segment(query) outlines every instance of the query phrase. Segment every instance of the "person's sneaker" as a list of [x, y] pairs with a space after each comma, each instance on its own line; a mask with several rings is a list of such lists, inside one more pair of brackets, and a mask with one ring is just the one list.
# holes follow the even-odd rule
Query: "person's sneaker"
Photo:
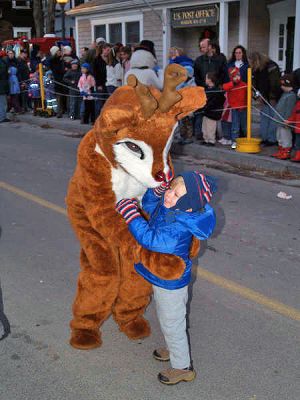
[[11, 120], [7, 118], [6, 118], [2, 120], [1, 119], [0, 123], [10, 122]]
[[237, 144], [234, 140], [231, 145], [231, 149], [236, 149], [237, 148]]
[[70, 118], [71, 120], [75, 120], [75, 116], [73, 115], [71, 115]]
[[221, 145], [226, 145], [227, 143], [227, 139], [223, 138], [222, 137], [219, 141], [218, 139], [218, 143], [223, 144]]
[[153, 352], [153, 356], [156, 360], [163, 361], [169, 361], [170, 359], [170, 355], [168, 350], [164, 348], [158, 348], [160, 349], [155, 349]]
[[189, 367], [190, 368], [181, 369], [177, 369], [171, 368], [163, 371], [158, 374], [158, 379], [161, 383], [169, 385], [174, 385], [180, 382], [188, 382], [194, 380], [196, 376], [196, 374], [193, 368]]
[[206, 145], [210, 147], [216, 146], [215, 145], [215, 143], [209, 142], [207, 142]]

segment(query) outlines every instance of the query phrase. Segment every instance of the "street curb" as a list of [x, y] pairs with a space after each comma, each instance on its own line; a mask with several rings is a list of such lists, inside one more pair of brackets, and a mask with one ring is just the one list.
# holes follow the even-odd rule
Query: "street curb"
[[187, 145], [180, 145], [177, 143], [173, 143], [171, 151], [176, 155], [192, 156], [197, 159], [207, 159], [219, 162], [227, 163], [236, 167], [250, 170], [261, 171], [267, 171], [273, 173], [279, 173], [283, 175], [295, 175], [300, 177], [300, 163], [296, 164], [289, 161], [279, 160], [266, 156], [254, 154], [240, 153], [234, 150], [230, 151], [222, 148], [214, 147], [208, 147], [200, 145], [195, 142]]

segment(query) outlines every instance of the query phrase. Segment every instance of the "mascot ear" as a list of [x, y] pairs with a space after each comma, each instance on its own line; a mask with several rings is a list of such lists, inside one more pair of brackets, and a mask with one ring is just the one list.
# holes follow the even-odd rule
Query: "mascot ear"
[[121, 129], [135, 124], [135, 116], [134, 111], [132, 106], [126, 105], [121, 105], [117, 107], [115, 106], [108, 106], [104, 108], [100, 116], [97, 120], [95, 124], [95, 128], [96, 132], [102, 133], [104, 137], [110, 137], [115, 135], [117, 131]]
[[182, 98], [174, 107], [174, 112], [176, 112], [176, 119], [179, 120], [190, 114], [192, 112], [202, 108], [205, 106], [207, 100], [204, 88], [202, 87], [188, 87], [181, 89], [178, 91]]

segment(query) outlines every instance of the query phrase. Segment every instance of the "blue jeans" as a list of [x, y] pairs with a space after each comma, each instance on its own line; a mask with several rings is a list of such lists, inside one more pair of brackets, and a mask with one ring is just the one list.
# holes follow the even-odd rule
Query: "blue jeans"
[[2, 121], [7, 118], [6, 111], [7, 113], [7, 96], [2, 94], [0, 96], [0, 121]]
[[231, 140], [232, 123], [227, 121], [221, 121], [221, 123], [223, 138], [225, 138], [227, 140]]
[[69, 97], [69, 116], [74, 116], [75, 118], [79, 118], [80, 114], [80, 104], [81, 98], [75, 96], [78, 96], [78, 92], [71, 89], [69, 91], [69, 95], [73, 97]]
[[298, 133], [295, 134], [295, 139], [294, 148], [296, 151], [300, 151], [300, 134]]
[[203, 113], [199, 112], [195, 112], [194, 115], [194, 126], [193, 130], [194, 132], [194, 136], [198, 138], [202, 138], [203, 137], [202, 128]]
[[260, 135], [263, 141], [273, 142], [274, 144], [277, 140], [276, 139], [276, 122], [271, 119], [270, 117], [277, 119], [274, 112], [269, 105], [264, 105], [261, 111], [260, 131]]
[[240, 128], [245, 135], [247, 128], [247, 110], [244, 110], [240, 111], [236, 109], [232, 109], [232, 125], [231, 136], [231, 140], [235, 141], [239, 136], [240, 132]]

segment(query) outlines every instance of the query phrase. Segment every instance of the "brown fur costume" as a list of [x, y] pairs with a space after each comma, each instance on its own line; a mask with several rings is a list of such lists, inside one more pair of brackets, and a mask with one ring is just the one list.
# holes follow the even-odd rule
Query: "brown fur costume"
[[[202, 88], [186, 88], [176, 92], [176, 86], [185, 80], [186, 74], [185, 69], [173, 63], [166, 69], [164, 89], [162, 93], [153, 88], [149, 88], [139, 83], [134, 76], [130, 76], [130, 85], [119, 88], [108, 100], [93, 129], [86, 134], [79, 147], [76, 170], [70, 182], [67, 197], [67, 208], [69, 217], [81, 244], [80, 262], [81, 266], [76, 297], [73, 306], [72, 334], [70, 342], [73, 347], [81, 349], [95, 348], [101, 345], [99, 327], [112, 314], [120, 329], [132, 340], [150, 335], [150, 326], [142, 316], [149, 302], [151, 291], [151, 285], [134, 271], [134, 262], [143, 261], [154, 272], [165, 279], [177, 279], [184, 271], [184, 263], [179, 257], [146, 251], [139, 246], [128, 230], [125, 222], [115, 209], [116, 202], [125, 197], [141, 198], [147, 188], [158, 186], [172, 167], [169, 153], [174, 125], [177, 121], [205, 104], [206, 98]], [[193, 252], [198, 251], [194, 243]]]

